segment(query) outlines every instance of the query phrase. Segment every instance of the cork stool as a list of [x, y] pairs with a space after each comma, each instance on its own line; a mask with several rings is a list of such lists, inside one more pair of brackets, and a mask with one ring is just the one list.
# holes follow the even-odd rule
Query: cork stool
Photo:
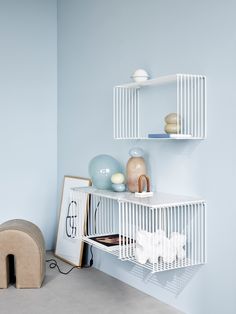
[[24, 220], [17, 219], [8, 221], [0, 225], [0, 288], [7, 288], [9, 283], [10, 273], [9, 260], [9, 256], [14, 256], [14, 262], [16, 282], [16, 288], [40, 288], [42, 284], [45, 274], [45, 247], [43, 235], [38, 227], [32, 223]]

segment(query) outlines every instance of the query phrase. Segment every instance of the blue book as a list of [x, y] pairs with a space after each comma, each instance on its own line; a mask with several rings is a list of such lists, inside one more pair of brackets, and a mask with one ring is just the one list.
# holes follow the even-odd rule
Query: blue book
[[157, 138], [164, 138], [181, 139], [187, 139], [192, 138], [192, 135], [190, 134], [168, 134], [164, 133], [158, 134], [159, 133], [155, 133], [153, 134], [148, 134], [148, 138], [154, 139]]
[[170, 138], [171, 137], [170, 134], [164, 134], [166, 133], [161, 134], [157, 134], [156, 133], [152, 134], [148, 134], [148, 138]]

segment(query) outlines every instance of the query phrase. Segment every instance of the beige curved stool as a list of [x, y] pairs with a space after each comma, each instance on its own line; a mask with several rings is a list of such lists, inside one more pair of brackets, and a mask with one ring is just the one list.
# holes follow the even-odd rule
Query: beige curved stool
[[17, 219], [8, 221], [0, 225], [0, 288], [7, 288], [9, 283], [9, 269], [8, 256], [13, 254], [15, 265], [16, 288], [40, 288], [42, 284], [45, 274], [45, 248], [44, 239], [41, 230], [34, 224], [28, 221]]

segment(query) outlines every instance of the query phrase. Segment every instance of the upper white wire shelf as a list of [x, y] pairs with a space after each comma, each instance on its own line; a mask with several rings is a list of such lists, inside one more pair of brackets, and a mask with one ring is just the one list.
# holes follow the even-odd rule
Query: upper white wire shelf
[[[113, 133], [115, 139], [157, 139], [161, 138], [180, 139], [206, 139], [206, 76], [202, 75], [188, 74], [173, 74], [152, 79], [141, 82], [133, 82], [115, 86], [113, 92]], [[171, 113], [176, 113], [178, 117], [175, 130], [172, 134], [165, 134], [164, 130], [165, 124], [165, 117]], [[149, 89], [145, 91], [144, 88], [150, 86], [156, 87], [169, 84], [169, 88], [157, 88], [157, 90]]]

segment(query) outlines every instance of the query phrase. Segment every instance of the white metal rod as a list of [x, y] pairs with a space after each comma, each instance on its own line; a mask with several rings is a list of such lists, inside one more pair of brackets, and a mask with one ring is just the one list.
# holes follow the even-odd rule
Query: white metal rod
[[122, 122], [121, 109], [121, 88], [119, 88], [118, 95], [119, 102], [118, 103], [119, 116], [118, 114], [119, 118], [118, 119], [119, 121], [119, 128], [118, 126], [119, 131], [118, 138], [121, 139]]
[[196, 213], [197, 209], [197, 204], [195, 204], [193, 205], [194, 213], [193, 211], [194, 217], [193, 215], [194, 227], [194, 264], [198, 263], [197, 262], [197, 217]]
[[[169, 240], [170, 236], [170, 222], [169, 211], [169, 207], [166, 207], [167, 219], [167, 237]], [[170, 256], [170, 246], [167, 247], [168, 262], [169, 264]], [[167, 266], [169, 266], [168, 264]]]
[[111, 214], [113, 210], [113, 205], [111, 208], [111, 199], [108, 199], [107, 212], [107, 229], [109, 234], [112, 233], [111, 222], [112, 222], [111, 215]]
[[129, 129], [128, 134], [129, 132], [128, 137], [129, 138], [131, 139], [132, 137], [131, 132], [132, 134], [132, 118], [131, 114], [132, 116], [131, 101], [131, 90], [129, 87], [128, 94], [128, 109], [129, 107], [128, 114], [128, 128], [129, 126], [128, 131]]
[[[156, 209], [158, 210], [158, 229], [164, 229], [162, 228], [161, 215], [161, 209], [160, 208]], [[163, 246], [163, 239], [161, 245]], [[161, 262], [162, 264], [162, 261]]]
[[107, 216], [108, 218], [107, 211], [107, 198], [105, 198], [104, 201], [104, 209], [103, 211], [104, 219], [101, 220], [104, 220], [104, 228], [103, 233], [107, 234], [108, 233], [107, 222]]
[[[184, 225], [184, 210], [183, 206], [180, 205], [179, 208], [180, 208], [181, 224], [181, 232], [179, 233], [184, 234], [185, 234]], [[184, 260], [182, 257], [181, 262], [181, 267], [185, 266], [184, 265]]]
[[193, 106], [194, 106], [193, 102], [194, 86], [194, 82], [192, 74], [191, 76], [191, 102], [190, 100], [191, 106], [190, 105], [191, 111], [191, 120], [190, 125], [191, 123], [190, 131], [190, 133], [193, 137], [193, 127], [194, 115]]
[[122, 258], [121, 249], [122, 245], [121, 238], [121, 204], [122, 203], [118, 202], [118, 206], [119, 218], [119, 227], [118, 225], [119, 231], [119, 256], [120, 260]]
[[187, 79], [187, 134], [190, 134], [190, 77], [188, 74]]
[[96, 196], [94, 196], [94, 203], [93, 210], [93, 214], [94, 218], [93, 216], [94, 222], [94, 234], [98, 233], [98, 220], [96, 208], [97, 204], [98, 197]]
[[185, 99], [184, 104], [184, 134], [187, 134], [188, 116], [188, 106], [187, 108], [188, 103], [187, 82], [187, 75], [185, 75], [184, 78], [184, 101]]
[[203, 101], [202, 103], [203, 98], [202, 91], [203, 93], [202, 84], [202, 77], [199, 77], [199, 83], [200, 81], [199, 87], [200, 93], [200, 97], [199, 112], [199, 122], [200, 126], [199, 133], [199, 137], [202, 138], [203, 136], [203, 105], [202, 107]]
[[91, 231], [90, 235], [94, 235], [95, 230], [94, 229], [94, 195], [91, 195], [91, 203], [90, 207], [91, 215], [90, 225]]
[[137, 96], [137, 137], [140, 138], [140, 110], [139, 95], [139, 90], [136, 90]]
[[134, 246], [135, 232], [135, 213], [134, 206], [136, 206], [132, 203], [131, 207], [132, 205], [132, 234], [131, 239], [132, 243], [131, 241], [130, 246], [132, 246], [132, 258], [134, 255], [135, 250]]
[[[163, 215], [164, 213], [163, 219], [165, 234], [167, 237], [167, 231], [166, 216], [166, 208], [163, 208]], [[163, 249], [164, 251], [165, 252], [167, 248], [166, 247], [166, 242], [164, 241]], [[165, 262], [164, 264], [164, 270], [168, 269], [167, 268], [167, 264]]]
[[117, 117], [116, 112], [116, 88], [113, 88], [113, 135], [115, 139], [116, 137], [116, 115]]
[[152, 242], [152, 271], [154, 274], [155, 270], [155, 263], [156, 257], [155, 257], [157, 253], [156, 254], [155, 245], [155, 237], [154, 222], [154, 209], [152, 209], [151, 214], [151, 220], [152, 228], [151, 226]]
[[181, 133], [180, 128], [179, 118], [178, 118], [180, 115], [179, 100], [179, 94], [180, 82], [179, 75], [177, 75], [176, 91], [176, 99], [177, 103], [176, 101], [177, 111], [177, 132], [178, 134]]
[[[172, 207], [173, 215], [173, 232], [177, 232], [177, 224], [178, 210], [178, 206], [174, 206], [176, 207]], [[174, 242], [175, 248], [177, 244], [176, 241], [176, 236], [175, 238], [175, 244]]]
[[196, 129], [197, 125], [197, 79], [195, 75], [194, 78], [194, 137], [198, 136], [197, 135], [197, 131], [196, 133], [197, 127]]
[[145, 229], [150, 232], [150, 230], [148, 228], [148, 216], [147, 207], [144, 207], [145, 213], [145, 221], [146, 219], [145, 224]]
[[124, 203], [122, 201], [121, 205], [122, 203], [122, 258], [124, 258], [124, 249], [125, 245], [124, 240], [125, 228], [125, 224], [124, 220], [125, 222], [124, 218], [125, 219], [124, 215], [125, 215], [124, 207]]
[[200, 134], [200, 109], [201, 105], [200, 90], [200, 79], [199, 74], [197, 79], [198, 91], [198, 96], [197, 111], [197, 117], [198, 121], [197, 126], [197, 137], [198, 137], [202, 136]]
[[128, 207], [128, 205], [125, 201], [125, 217], [126, 215], [125, 223], [126, 227], [125, 234], [125, 238], [126, 256], [124, 257], [128, 258], [128, 240], [129, 232], [128, 228], [129, 222]]
[[193, 241], [194, 233], [194, 229], [193, 214], [193, 204], [190, 205], [191, 213], [191, 260], [193, 265], [194, 263], [194, 248]]
[[99, 220], [100, 224], [100, 229], [99, 231], [102, 235], [103, 231], [103, 225], [104, 221], [103, 218], [104, 204], [105, 198], [102, 198], [101, 206], [102, 207], [98, 209]]
[[101, 198], [101, 202], [97, 210], [97, 215], [99, 223], [99, 227], [98, 230], [99, 234], [102, 234], [102, 216], [103, 206], [104, 200], [105, 199]]
[[90, 201], [89, 205], [90, 203], [89, 210], [89, 215], [88, 228], [89, 232], [88, 230], [88, 235], [91, 235], [92, 233], [92, 218], [93, 220], [92, 211], [92, 196], [90, 193]]
[[204, 262], [207, 262], [207, 249], [206, 251], [207, 237], [206, 228], [207, 222], [206, 207], [206, 206], [207, 205], [203, 204], [204, 212], [204, 253], [205, 255]]
[[203, 214], [203, 206], [201, 203], [201, 263], [205, 262], [204, 257], [204, 240], [203, 242], [204, 238], [204, 229]]
[[122, 88], [122, 137], [124, 140], [125, 136], [125, 130], [124, 132], [125, 128], [125, 99], [124, 88]]
[[105, 208], [105, 216], [106, 216], [104, 220], [105, 220], [105, 233], [107, 234], [111, 233], [109, 231], [109, 220], [110, 216], [109, 211], [109, 200], [110, 199], [106, 198], [106, 202], [104, 203], [106, 203]]
[[137, 138], [138, 137], [137, 130], [137, 98], [136, 89], [134, 89], [133, 93], [134, 91], [134, 138]]
[[180, 109], [181, 125], [181, 134], [183, 134], [184, 121], [183, 112], [183, 77], [181, 74], [180, 79]]
[[184, 232], [186, 237], [185, 252], [186, 258], [185, 258], [186, 260], [188, 256], [187, 255], [187, 244], [188, 240], [187, 227], [187, 223], [186, 210], [186, 206], [183, 206], [184, 220]]
[[131, 136], [133, 139], [135, 135], [134, 128], [134, 91], [135, 90], [131, 89]]
[[128, 202], [129, 216], [129, 232], [128, 245], [129, 253], [129, 257], [132, 257], [131, 252], [131, 247], [132, 249], [131, 245], [131, 241], [130, 243], [132, 237], [131, 228], [132, 221], [131, 220], [131, 206], [133, 206], [129, 203]]
[[207, 99], [206, 101], [207, 97], [207, 88], [206, 83], [206, 79], [204, 76], [204, 137], [208, 136], [207, 135], [206, 122], [207, 124], [207, 101], [206, 103]]
[[119, 122], [120, 124], [119, 117], [119, 109], [120, 111], [119, 106], [120, 108], [119, 99], [119, 90], [120, 89], [116, 88], [116, 137], [118, 140], [119, 136]]
[[125, 107], [124, 115], [125, 125], [125, 136], [124, 136], [126, 140], [128, 137], [128, 101], [127, 92], [128, 92], [127, 88], [124, 89], [125, 97], [124, 105]]
[[198, 232], [197, 230], [198, 238], [198, 254], [197, 263], [199, 264], [201, 261], [201, 232], [200, 217], [200, 210], [201, 206], [199, 203], [197, 206], [197, 220]]
[[141, 206], [142, 212], [142, 230], [144, 230], [145, 229], [144, 224], [144, 208], [145, 207]]
[[204, 138], [204, 79], [205, 78], [201, 77], [201, 138]]

